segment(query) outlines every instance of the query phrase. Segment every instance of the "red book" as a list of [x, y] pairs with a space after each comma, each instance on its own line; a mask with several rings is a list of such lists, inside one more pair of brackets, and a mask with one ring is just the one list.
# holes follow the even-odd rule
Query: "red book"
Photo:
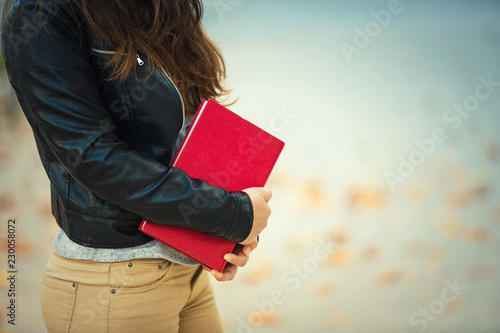
[[[195, 116], [187, 133], [174, 159], [172, 166], [182, 169], [191, 177], [205, 180], [209, 183], [223, 188], [229, 191], [239, 191], [251, 187], [263, 187], [267, 180], [285, 143], [212, 100], [204, 100]], [[144, 219], [141, 224], [139, 229], [150, 236], [166, 244], [196, 261], [212, 269], [222, 272], [227, 262], [223, 258], [224, 254], [232, 252], [237, 243], [221, 238], [208, 236], [202, 233], [189, 230], [184, 228], [155, 224]]]

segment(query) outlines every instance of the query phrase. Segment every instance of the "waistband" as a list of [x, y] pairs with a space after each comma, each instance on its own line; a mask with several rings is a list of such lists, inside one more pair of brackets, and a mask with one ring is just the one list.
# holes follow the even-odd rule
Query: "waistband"
[[127, 286], [128, 281], [138, 280], [137, 279], [153, 281], [160, 278], [168, 273], [169, 278], [173, 278], [186, 277], [193, 274], [197, 270], [201, 268], [201, 265], [189, 266], [178, 264], [162, 258], [144, 258], [115, 262], [101, 262], [73, 259], [62, 257], [53, 252], [44, 270], [46, 275], [60, 280], [73, 281], [89, 285], [106, 285], [116, 287]]

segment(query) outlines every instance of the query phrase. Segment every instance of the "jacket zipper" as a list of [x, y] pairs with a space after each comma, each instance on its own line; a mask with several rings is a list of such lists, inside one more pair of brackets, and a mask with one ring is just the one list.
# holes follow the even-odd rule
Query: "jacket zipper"
[[[104, 50], [93, 48], [92, 49], [92, 50], [99, 53], [108, 54], [115, 54], [116, 52], [117, 51]], [[139, 66], [143, 66], [144, 65], [144, 61], [140, 58], [139, 54], [136, 54], [137, 61]]]
[[[173, 81], [169, 76], [166, 71], [162, 68], [160, 68], [161, 71], [168, 80], [173, 86], [176, 91], [181, 102], [183, 119], [181, 129], [184, 125], [185, 121], [185, 107], [182, 96], [179, 90]], [[99, 53], [108, 54], [115, 54], [116, 52], [117, 51], [104, 50], [93, 48], [92, 49], [92, 50]], [[137, 61], [139, 66], [143, 66], [144, 65], [144, 61], [140, 58], [139, 54], [137, 54]]]
[[139, 66], [143, 66], [144, 65], [144, 61], [140, 58], [139, 54], [137, 54], [137, 61]]

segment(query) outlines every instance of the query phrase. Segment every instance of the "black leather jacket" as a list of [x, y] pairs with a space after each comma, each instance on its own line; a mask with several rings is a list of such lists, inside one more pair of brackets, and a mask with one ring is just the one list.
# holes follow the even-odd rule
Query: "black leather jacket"
[[31, 0], [9, 1], [5, 5], [7, 19], [2, 22], [2, 48], [10, 81], [15, 90], [24, 113], [32, 128], [42, 163], [51, 183], [52, 212], [58, 224], [74, 242], [91, 247], [115, 248], [136, 246], [152, 240], [137, 229], [143, 217], [155, 223], [178, 226], [239, 242], [249, 235], [253, 221], [253, 211], [250, 197], [244, 192], [229, 192], [198, 179], [191, 178], [182, 170], [170, 166], [176, 141], [184, 122], [184, 105], [179, 92], [164, 70], [156, 67], [152, 76], [143, 82], [149, 63], [147, 57], [139, 54], [137, 67], [123, 84], [105, 82], [108, 72], [102, 62], [113, 54], [91, 31], [78, 0], [55, 0], [49, 1]]

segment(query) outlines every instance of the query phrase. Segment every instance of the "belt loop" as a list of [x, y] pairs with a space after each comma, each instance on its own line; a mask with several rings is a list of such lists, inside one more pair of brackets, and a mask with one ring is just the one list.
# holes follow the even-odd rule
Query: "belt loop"
[[108, 283], [108, 288], [111, 288], [110, 281], [110, 267], [112, 263], [113, 262], [109, 262], [107, 268], [107, 274], [108, 278], [107, 285]]

